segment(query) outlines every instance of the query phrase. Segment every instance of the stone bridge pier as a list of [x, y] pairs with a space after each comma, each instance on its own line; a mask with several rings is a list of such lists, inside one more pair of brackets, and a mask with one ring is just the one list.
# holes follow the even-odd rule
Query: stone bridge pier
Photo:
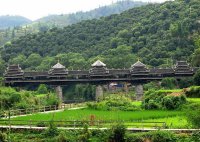
[[98, 85], [96, 86], [96, 90], [95, 99], [96, 101], [104, 99], [103, 98], [103, 86], [102, 85]]
[[135, 87], [136, 100], [142, 100], [144, 92], [143, 89], [143, 85], [141, 84], [136, 84]]
[[56, 86], [55, 91], [56, 89], [56, 94], [62, 104], [63, 101], [63, 96], [62, 87], [60, 86]]

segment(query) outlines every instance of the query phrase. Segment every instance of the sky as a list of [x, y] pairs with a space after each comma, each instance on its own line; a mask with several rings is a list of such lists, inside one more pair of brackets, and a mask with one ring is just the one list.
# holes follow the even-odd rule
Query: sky
[[[32, 20], [35, 20], [40, 18], [46, 16], [54, 14], [64, 14], [73, 13], [79, 11], [88, 11], [92, 9], [97, 8], [100, 6], [108, 5], [112, 3], [112, 2], [116, 2], [120, 0], [0, 0], [0, 15], [18, 15], [23, 16]], [[141, 1], [152, 2], [163, 2], [167, 0], [143, 0]]]

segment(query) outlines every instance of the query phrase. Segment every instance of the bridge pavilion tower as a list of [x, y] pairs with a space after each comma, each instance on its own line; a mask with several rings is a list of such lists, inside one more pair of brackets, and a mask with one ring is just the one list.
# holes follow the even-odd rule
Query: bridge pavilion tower
[[[106, 76], [108, 76], [109, 72], [109, 71], [106, 67], [106, 63], [105, 65], [102, 61], [98, 60], [91, 65], [91, 70], [90, 68], [89, 72], [91, 79], [92, 77], [96, 77], [101, 78], [102, 76], [102, 78]], [[96, 94], [95, 98], [96, 100], [103, 99], [103, 89], [102, 85], [97, 85], [96, 88]]]
[[4, 78], [8, 80], [11, 79], [22, 79], [24, 74], [24, 72], [19, 65], [9, 65], [5, 71], [4, 76]]
[[174, 69], [175, 71], [175, 75], [178, 76], [185, 76], [189, 75], [189, 76], [193, 75], [194, 71], [193, 73], [193, 70], [186, 61], [177, 61]]
[[[134, 64], [132, 65], [130, 70], [131, 74], [131, 75], [133, 78], [136, 77], [143, 77], [148, 76], [148, 75], [150, 71], [146, 66], [146, 65], [141, 62], [139, 60]], [[141, 100], [143, 96], [143, 87], [142, 82], [137, 82], [139, 83], [134, 84], [135, 86], [136, 100]]]
[[[68, 74], [68, 70], [63, 65], [59, 63], [59, 60], [58, 63], [53, 66], [48, 72], [49, 76], [49, 78], [54, 79], [62, 79], [66, 78]], [[56, 91], [57, 97], [59, 98], [60, 102], [63, 102], [63, 95], [62, 88], [59, 84], [58, 87], [57, 85], [55, 89]]]

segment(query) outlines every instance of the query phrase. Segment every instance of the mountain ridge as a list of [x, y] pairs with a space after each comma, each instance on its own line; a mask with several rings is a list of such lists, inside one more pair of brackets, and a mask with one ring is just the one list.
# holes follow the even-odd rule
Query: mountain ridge
[[20, 26], [27, 24], [31, 22], [31, 20], [27, 18], [22, 16], [18, 16], [4, 15], [5, 16], [0, 16], [0, 29], [3, 29], [11, 27]]

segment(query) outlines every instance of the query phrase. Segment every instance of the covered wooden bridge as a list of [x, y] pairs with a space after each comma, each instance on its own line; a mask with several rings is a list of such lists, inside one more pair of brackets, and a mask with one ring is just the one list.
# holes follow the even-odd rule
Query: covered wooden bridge
[[111, 69], [107, 68], [106, 64], [105, 64], [99, 60], [92, 64], [90, 70], [69, 70], [64, 66], [58, 62], [57, 64], [53, 66], [47, 71], [40, 72], [38, 71], [23, 71], [19, 65], [9, 65], [6, 70], [4, 74], [4, 81], [5, 85], [10, 86], [23, 86], [29, 84], [42, 84], [53, 85], [57, 86], [56, 88], [58, 96], [62, 99], [62, 90], [61, 86], [66, 85], [73, 83], [91, 83], [97, 85], [96, 92], [97, 96], [101, 96], [102, 92], [101, 84], [107, 84], [113, 82], [128, 82], [135, 85], [137, 97], [139, 100], [143, 94], [143, 89], [142, 84], [150, 81], [157, 80], [161, 80], [166, 77], [174, 77], [178, 79], [185, 77], [192, 77], [199, 68], [192, 67], [185, 61], [178, 61], [173, 67], [169, 68], [149, 68], [144, 64], [142, 62], [138, 61], [134, 64], [128, 69]]

